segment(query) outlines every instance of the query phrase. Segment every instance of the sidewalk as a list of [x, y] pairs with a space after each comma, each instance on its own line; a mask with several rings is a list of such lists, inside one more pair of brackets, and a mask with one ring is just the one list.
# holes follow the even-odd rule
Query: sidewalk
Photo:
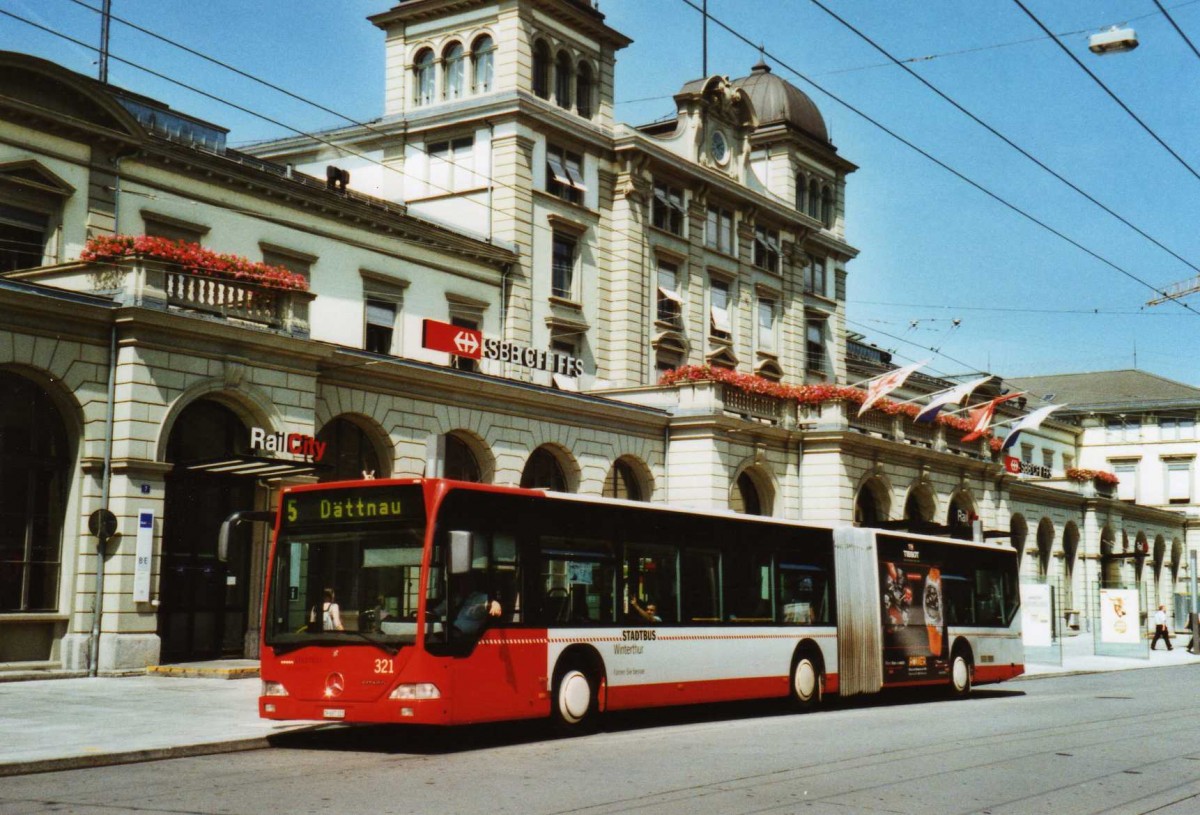
[[315, 725], [311, 723], [292, 724], [260, 719], [256, 710], [260, 686], [257, 661], [232, 660], [188, 666], [171, 666], [171, 671], [119, 677], [41, 679], [0, 683], [0, 776], [264, 748], [270, 735]]
[[[146, 675], [119, 677], [40, 679], [0, 683], [0, 776], [265, 748], [271, 735], [298, 729], [329, 726], [322, 723], [281, 723], [258, 718], [257, 699], [260, 687], [255, 660], [234, 660], [154, 669]], [[1042, 677], [1200, 663], [1200, 659], [1181, 648], [1187, 639], [1176, 635], [1174, 651], [1151, 651], [1149, 660], [1094, 656], [1092, 635], [1085, 633], [1064, 639], [1063, 665], [1027, 664], [1025, 676], [1016, 681]]]

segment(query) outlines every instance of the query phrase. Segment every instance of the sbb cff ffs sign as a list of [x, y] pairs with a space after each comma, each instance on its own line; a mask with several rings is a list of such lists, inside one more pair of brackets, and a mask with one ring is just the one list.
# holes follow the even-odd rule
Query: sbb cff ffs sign
[[509, 362], [570, 377], [577, 377], [584, 373], [583, 361], [577, 358], [544, 350], [540, 350], [493, 338], [486, 338], [477, 330], [426, 319], [423, 324], [423, 347], [463, 357]]

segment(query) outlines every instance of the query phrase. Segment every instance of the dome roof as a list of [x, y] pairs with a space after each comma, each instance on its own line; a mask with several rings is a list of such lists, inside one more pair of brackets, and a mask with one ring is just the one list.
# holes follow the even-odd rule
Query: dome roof
[[809, 96], [787, 81], [772, 74], [769, 66], [761, 61], [753, 67], [750, 76], [731, 81], [732, 86], [742, 90], [749, 95], [758, 118], [760, 127], [780, 123], [800, 131], [825, 144], [830, 144], [827, 129], [820, 112]]

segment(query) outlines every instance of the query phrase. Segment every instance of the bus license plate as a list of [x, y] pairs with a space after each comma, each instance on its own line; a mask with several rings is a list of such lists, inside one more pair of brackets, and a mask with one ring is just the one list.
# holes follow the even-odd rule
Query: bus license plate
[[324, 718], [329, 719], [344, 719], [345, 715], [345, 709], [336, 709], [326, 708], [323, 712]]

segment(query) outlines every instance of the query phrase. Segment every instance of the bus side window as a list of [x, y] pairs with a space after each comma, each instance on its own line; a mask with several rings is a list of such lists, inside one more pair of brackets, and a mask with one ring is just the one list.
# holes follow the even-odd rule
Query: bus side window
[[771, 555], [766, 551], [749, 551], [731, 546], [725, 552], [722, 560], [727, 619], [731, 622], [753, 624], [769, 623], [774, 620], [772, 600]]
[[947, 625], [976, 625], [972, 582], [960, 575], [947, 573], [943, 570], [942, 579], [943, 604], [945, 612], [945, 621]]
[[808, 625], [829, 623], [828, 582], [828, 572], [821, 566], [794, 563], [784, 560], [779, 563], [779, 593], [783, 623]]
[[674, 622], [678, 620], [677, 548], [671, 546], [652, 544], [631, 543], [626, 546], [624, 567], [625, 595], [624, 619], [628, 622], [638, 624], [661, 622]]
[[719, 600], [720, 584], [719, 574], [720, 558], [717, 551], [685, 550], [681, 558], [681, 586], [682, 620], [691, 623], [716, 623], [720, 621], [720, 604]]
[[538, 623], [549, 626], [580, 625], [613, 622], [613, 602], [615, 587], [615, 571], [609, 546], [605, 541], [545, 536], [540, 539], [540, 576], [535, 586], [537, 605], [535, 617]]

